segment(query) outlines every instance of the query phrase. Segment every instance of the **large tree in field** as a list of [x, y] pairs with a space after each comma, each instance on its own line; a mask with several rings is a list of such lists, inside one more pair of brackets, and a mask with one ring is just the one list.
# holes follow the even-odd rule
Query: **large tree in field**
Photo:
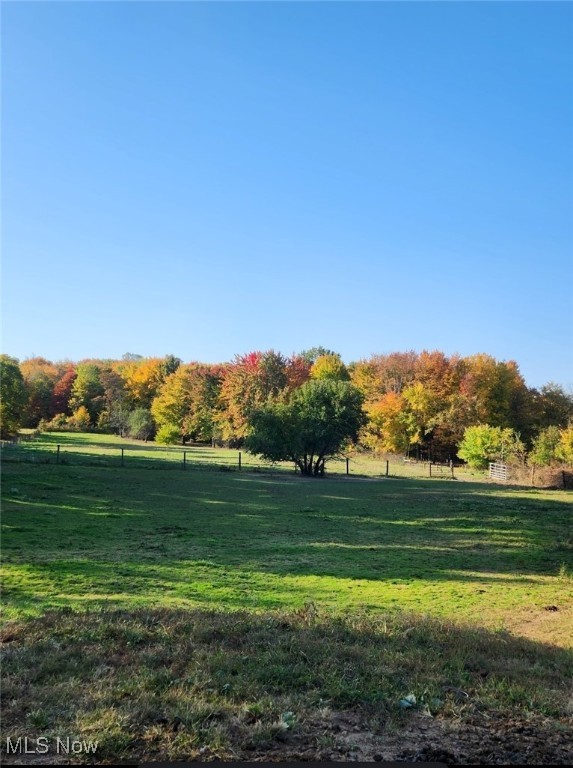
[[24, 380], [17, 359], [4, 354], [0, 358], [0, 438], [6, 439], [14, 436], [21, 425], [27, 403], [28, 396]]
[[363, 395], [348, 382], [325, 379], [309, 381], [293, 392], [288, 400], [279, 400], [255, 411], [250, 418], [252, 430], [244, 443], [249, 451], [272, 461], [293, 461], [303, 475], [323, 477], [327, 460], [337, 455], [346, 442], [356, 440], [365, 419], [362, 409]]

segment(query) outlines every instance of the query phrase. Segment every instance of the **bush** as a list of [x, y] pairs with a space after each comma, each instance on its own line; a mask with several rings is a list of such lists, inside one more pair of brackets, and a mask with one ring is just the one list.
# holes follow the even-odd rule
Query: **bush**
[[82, 405], [78, 407], [78, 408], [68, 420], [70, 427], [73, 431], [84, 432], [89, 431], [91, 427], [91, 417], [86, 407]]
[[58, 413], [50, 420], [42, 419], [39, 423], [38, 428], [40, 432], [66, 431], [70, 431], [71, 429], [69, 422], [69, 418], [63, 413]]
[[153, 434], [155, 430], [155, 424], [150, 411], [144, 408], [137, 408], [129, 414], [128, 421], [128, 432], [131, 438], [147, 441]]
[[509, 428], [493, 427], [481, 424], [466, 428], [458, 453], [459, 457], [467, 462], [469, 466], [479, 469], [486, 469], [489, 462], [500, 460], [509, 461], [524, 457], [524, 446], [520, 439], [518, 434]]
[[561, 432], [557, 426], [550, 426], [541, 431], [533, 443], [533, 446], [528, 458], [529, 463], [538, 466], [548, 466], [556, 460], [556, 450], [560, 442]]
[[170, 424], [164, 424], [158, 431], [155, 438], [156, 442], [167, 445], [180, 444], [182, 440], [181, 432], [177, 426]]

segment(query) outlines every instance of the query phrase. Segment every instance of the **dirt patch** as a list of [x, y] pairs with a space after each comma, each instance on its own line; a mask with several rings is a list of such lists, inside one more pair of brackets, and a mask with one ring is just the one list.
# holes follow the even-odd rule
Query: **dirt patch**
[[342, 713], [334, 713], [320, 721], [307, 725], [306, 733], [294, 734], [286, 739], [282, 746], [244, 756], [240, 759], [280, 761], [288, 760], [353, 761], [400, 761], [443, 762], [449, 765], [510, 764], [566, 765], [573, 764], [573, 722], [562, 721], [557, 729], [554, 722], [546, 721], [542, 718], [526, 721], [477, 719], [473, 722], [453, 722], [415, 713], [408, 716], [402, 727], [389, 729], [383, 727], [372, 730], [364, 721], [360, 713], [350, 711]]

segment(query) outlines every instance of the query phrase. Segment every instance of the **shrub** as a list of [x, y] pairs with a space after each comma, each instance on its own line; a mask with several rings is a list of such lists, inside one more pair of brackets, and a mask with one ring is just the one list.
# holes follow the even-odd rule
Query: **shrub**
[[65, 431], [69, 431], [71, 428], [69, 423], [69, 419], [64, 413], [58, 413], [50, 420], [42, 419], [38, 426], [39, 432]]
[[83, 405], [78, 407], [78, 408], [68, 420], [69, 425], [72, 430], [82, 432], [89, 431], [91, 427], [91, 419], [87, 408]]
[[129, 414], [128, 421], [128, 434], [133, 438], [147, 441], [153, 434], [155, 430], [155, 424], [150, 411], [144, 408], [137, 408]]
[[508, 461], [524, 457], [524, 446], [520, 439], [518, 434], [509, 428], [493, 427], [486, 424], [481, 424], [467, 427], [457, 455], [464, 460], [472, 467], [479, 469], [486, 469], [490, 461], [503, 460]]
[[534, 441], [532, 449], [528, 457], [529, 464], [540, 466], [548, 466], [556, 460], [556, 450], [560, 442], [561, 432], [557, 426], [550, 426], [541, 431]]
[[155, 438], [156, 442], [167, 445], [172, 444], [180, 444], [182, 441], [180, 430], [177, 426], [170, 424], [164, 424], [158, 431]]

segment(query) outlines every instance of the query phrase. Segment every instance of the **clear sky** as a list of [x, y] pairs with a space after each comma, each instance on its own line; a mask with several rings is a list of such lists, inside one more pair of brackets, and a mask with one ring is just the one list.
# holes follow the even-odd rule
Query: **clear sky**
[[502, 360], [515, 359], [531, 387], [550, 381], [573, 386], [573, 4], [564, 2], [228, 2], [2, 2], [3, 351], [22, 359], [36, 354], [52, 359], [175, 354], [184, 360], [223, 361], [251, 350], [273, 348], [287, 354], [320, 344], [340, 352], [347, 362], [378, 353], [439, 348], [449, 354], [487, 352]]

